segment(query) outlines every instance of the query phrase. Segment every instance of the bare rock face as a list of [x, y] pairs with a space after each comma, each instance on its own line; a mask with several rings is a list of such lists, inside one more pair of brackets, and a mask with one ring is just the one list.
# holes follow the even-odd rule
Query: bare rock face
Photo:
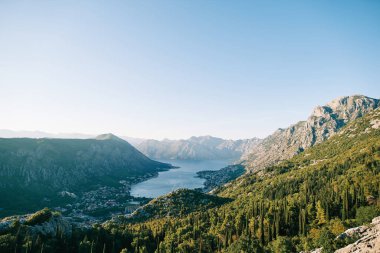
[[356, 119], [377, 108], [380, 106], [380, 100], [358, 95], [337, 98], [324, 106], [319, 106], [315, 108], [309, 118], [305, 121], [301, 121], [285, 129], [279, 129], [271, 135], [261, 141], [262, 142], [252, 148], [248, 154], [241, 156], [249, 171], [254, 171], [259, 170], [283, 160], [288, 159], [304, 150], [329, 138], [335, 134], [341, 128], [351, 121]]
[[373, 219], [371, 224], [367, 226], [361, 226], [357, 228], [350, 229], [341, 234], [340, 237], [344, 236], [350, 237], [357, 236], [361, 238], [355, 242], [343, 248], [336, 251], [336, 253], [380, 253], [380, 216]]

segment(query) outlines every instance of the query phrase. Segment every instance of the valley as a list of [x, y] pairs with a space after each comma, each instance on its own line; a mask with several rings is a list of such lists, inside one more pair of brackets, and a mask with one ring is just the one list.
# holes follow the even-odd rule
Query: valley
[[72, 1], [5, 1], [0, 1], [0, 253], [380, 253], [380, 0], [288, 1], [218, 1], [184, 0], [102, 1], [94, 0]]
[[[159, 162], [173, 165], [170, 170], [158, 172], [158, 174], [147, 174], [143, 176], [128, 180], [120, 180], [118, 186], [99, 186], [95, 189], [90, 191], [82, 192], [78, 195], [68, 192], [61, 192], [61, 196], [68, 202], [63, 206], [50, 206], [51, 209], [62, 213], [62, 215], [72, 218], [78, 222], [87, 223], [101, 222], [122, 215], [128, 215], [147, 203], [152, 199], [169, 193], [178, 189], [195, 189], [201, 191], [208, 191], [231, 180], [211, 180], [213, 183], [211, 188], [203, 179], [197, 177], [197, 173], [202, 172], [205, 168], [215, 171], [228, 164], [228, 160], [194, 161], [172, 160], [164, 160]], [[218, 174], [225, 174], [220, 172]]]
[[[376, 231], [364, 225], [372, 221], [377, 227], [376, 217], [380, 215], [380, 185], [379, 100], [361, 96], [342, 97], [323, 107], [317, 107], [306, 123], [301, 122], [279, 131], [256, 143], [248, 156], [243, 154], [240, 159], [200, 160], [193, 159], [153, 161], [127, 142], [111, 134], [101, 135], [93, 139], [78, 140], [70, 139], [0, 139], [2, 170], [1, 188], [2, 192], [0, 213], [7, 217], [0, 221], [0, 249], [7, 253], [11, 249], [35, 252], [45, 249], [54, 252], [119, 252], [123, 250], [135, 252], [308, 252], [320, 248], [327, 253], [345, 247], [349, 249], [357, 246], [346, 246], [363, 236], [373, 237]], [[346, 236], [346, 230], [356, 226], [363, 226], [352, 235]], [[265, 166], [259, 162], [269, 156]], [[44, 206], [50, 207], [30, 215]], [[16, 184], [8, 184], [9, 180], [15, 180]], [[377, 241], [371, 239], [370, 243], [376, 245]], [[72, 175], [76, 178], [65, 178]]]
[[178, 168], [176, 168], [166, 171], [158, 173], [158, 176], [132, 186], [131, 189], [131, 195], [137, 197], [142, 197], [155, 198], [181, 188], [194, 189], [202, 189], [204, 186], [205, 180], [197, 176], [197, 172], [208, 170], [216, 171], [224, 167], [233, 162], [233, 160], [200, 160], [196, 161], [192, 160], [159, 160], [164, 163], [169, 163]]

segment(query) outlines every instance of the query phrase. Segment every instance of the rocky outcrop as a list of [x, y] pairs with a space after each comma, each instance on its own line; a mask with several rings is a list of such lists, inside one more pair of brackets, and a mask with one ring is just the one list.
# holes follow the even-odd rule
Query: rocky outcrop
[[357, 241], [343, 248], [336, 251], [336, 253], [380, 253], [380, 217], [377, 217], [372, 220], [372, 223], [368, 225], [350, 229], [341, 234], [339, 237], [342, 238], [348, 237], [351, 238], [360, 237]]
[[49, 236], [50, 237], [58, 236], [58, 232], [59, 233], [66, 236], [70, 236], [72, 232], [73, 225], [69, 218], [65, 218], [58, 213], [52, 213], [48, 210], [45, 212], [50, 212], [50, 215], [45, 219], [38, 222], [30, 223], [31, 219], [35, 218], [36, 214], [40, 215], [42, 211], [32, 214], [17, 216], [13, 216], [5, 218], [0, 221], [0, 233], [6, 233], [11, 230], [18, 226], [21, 226], [21, 229], [28, 231], [28, 234], [35, 235]]
[[301, 121], [285, 129], [279, 129], [271, 135], [264, 139], [257, 145], [252, 148], [248, 154], [242, 156], [242, 160], [247, 167], [248, 170], [252, 171], [259, 170], [283, 160], [288, 159], [306, 149], [327, 139], [335, 134], [344, 126], [349, 122], [356, 119], [377, 108], [380, 106], [380, 100], [358, 95], [337, 98], [324, 106], [319, 106], [315, 108], [309, 118], [305, 121]]
[[193, 160], [206, 160], [229, 159], [238, 159], [246, 152], [253, 149], [261, 140], [257, 138], [238, 140], [227, 140], [210, 136], [202, 136], [198, 137], [194, 137], [184, 140], [170, 140], [166, 139], [161, 141], [155, 140], [147, 140], [140, 143], [137, 147], [144, 154], [153, 159], [170, 159]]
[[[375, 217], [369, 225], [365, 225], [349, 229], [344, 232], [338, 236], [337, 236], [336, 240], [347, 240], [347, 239], [351, 240], [355, 239], [355, 242], [335, 251], [335, 253], [380, 253], [380, 217]], [[306, 252], [299, 252], [302, 253], [318, 253], [323, 252], [323, 248], [319, 248], [312, 251]]]
[[302, 251], [299, 253], [322, 253], [323, 248], [322, 250], [322, 248], [318, 248], [316, 249], [315, 249], [311, 251]]

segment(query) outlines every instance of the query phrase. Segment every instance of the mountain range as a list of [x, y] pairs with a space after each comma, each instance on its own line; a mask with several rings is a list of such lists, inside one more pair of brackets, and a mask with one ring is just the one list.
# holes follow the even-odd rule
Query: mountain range
[[188, 139], [174, 140], [165, 139], [161, 141], [153, 140], [146, 140], [137, 145], [137, 148], [144, 154], [153, 159], [167, 159], [194, 160], [209, 160], [228, 159], [232, 160], [239, 159], [242, 155], [251, 150], [262, 141], [260, 139], [256, 138], [237, 140], [230, 140], [209, 136], [202, 136], [196, 137], [194, 136]]
[[335, 99], [323, 106], [317, 106], [306, 120], [294, 124], [284, 129], [280, 128], [272, 134], [263, 139], [255, 138], [239, 140], [227, 140], [210, 136], [202, 136], [181, 140], [172, 140], [166, 139], [161, 141], [155, 140], [144, 140], [135, 146], [144, 154], [154, 159], [189, 159], [194, 160], [217, 159], [223, 159], [238, 160], [244, 164], [249, 171], [262, 169], [268, 166], [289, 158], [331, 137], [348, 123], [379, 107], [380, 103], [379, 99], [372, 98], [361, 95], [356, 95], [352, 96], [345, 96]]
[[[377, 252], [379, 218], [372, 219], [380, 215], [380, 110], [377, 99], [360, 96], [340, 98], [322, 107], [318, 107], [307, 121], [301, 122], [281, 131], [278, 138], [273, 138], [272, 147], [266, 146], [268, 152], [290, 149], [286, 152], [281, 152], [265, 165], [258, 167], [217, 189], [211, 195], [192, 190], [179, 190], [151, 201], [139, 208], [130, 216], [117, 216], [103, 223], [90, 226], [64, 219], [59, 213], [44, 209], [31, 215], [6, 218], [0, 221], [0, 252], [7, 252], [150, 252], [327, 252], [363, 252]], [[124, 146], [126, 142], [112, 135], [104, 135], [92, 140], [84, 140], [95, 142], [96, 150], [103, 150], [101, 142], [114, 142]], [[39, 156], [38, 148], [34, 151], [39, 159], [48, 159], [54, 152], [44, 152]], [[13, 150], [13, 144], [6, 144], [7, 149]], [[18, 161], [12, 152], [11, 160]], [[119, 154], [119, 147], [111, 152]], [[9, 164], [13, 164], [4, 157], [0, 157]], [[22, 149], [15, 154], [25, 154]], [[91, 160], [97, 161], [96, 156], [91, 156]], [[33, 141], [46, 141], [44, 138]], [[272, 142], [264, 141], [268, 146]], [[292, 156], [286, 160], [285, 155]], [[289, 131], [288, 135], [280, 134]]]
[[[194, 136], [188, 139], [173, 140], [165, 139], [160, 141], [160, 140], [138, 138], [123, 136], [118, 137], [125, 140], [152, 159], [158, 159], [169, 160], [173, 159], [186, 160], [209, 160], [228, 159], [233, 160], [238, 159], [244, 154], [249, 151], [260, 142], [259, 138], [244, 139], [238, 140], [229, 140], [211, 136]], [[0, 137], [5, 138], [44, 138], [67, 139], [92, 139], [96, 138], [96, 135], [77, 133], [60, 133], [56, 134], [39, 131], [16, 131], [5, 129], [0, 129]]]
[[[133, 145], [141, 152], [152, 159], [158, 159], [169, 160], [173, 159], [188, 160], [214, 160], [223, 159], [242, 162], [249, 171], [262, 169], [267, 166], [292, 157], [292, 156], [301, 152], [307, 148], [319, 143], [334, 135], [339, 129], [351, 121], [366, 114], [370, 111], [380, 106], [380, 100], [360, 95], [340, 97], [323, 106], [317, 106], [306, 120], [294, 124], [284, 129], [280, 128], [272, 134], [263, 139], [256, 138], [236, 140], [228, 140], [211, 136], [194, 136], [188, 139], [172, 140], [168, 139], [160, 140], [136, 138], [124, 136], [120, 137]], [[76, 133], [72, 134], [68, 133], [53, 134], [37, 131], [22, 131], [0, 130], [0, 136], [5, 138], [14, 137], [47, 138], [56, 138], [87, 139], [97, 137], [92, 135]]]

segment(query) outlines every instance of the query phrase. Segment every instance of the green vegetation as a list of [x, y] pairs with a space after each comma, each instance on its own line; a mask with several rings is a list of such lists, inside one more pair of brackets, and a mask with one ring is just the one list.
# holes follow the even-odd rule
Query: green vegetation
[[364, 207], [359, 207], [356, 212], [356, 220], [357, 224], [361, 224], [370, 223], [373, 217], [379, 216], [380, 215], [379, 208], [378, 208], [375, 206], [362, 206]]
[[48, 221], [52, 216], [53, 215], [51, 211], [47, 208], [45, 208], [41, 210], [28, 217], [28, 218], [25, 223], [25, 225], [29, 225], [31, 226], [41, 224]]
[[[163, 217], [142, 222], [133, 223], [112, 221], [94, 227], [87, 231], [76, 231], [69, 239], [45, 238], [39, 242], [33, 238], [29, 238], [26, 233], [14, 233], [5, 233], [0, 235], [1, 252], [11, 248], [13, 252], [24, 252], [28, 243], [33, 245], [33, 251], [29, 248], [27, 252], [45, 252], [42, 247], [54, 248], [56, 252], [119, 252], [124, 249], [128, 252], [296, 252], [324, 247], [324, 252], [331, 252], [348, 242], [334, 239], [347, 228], [368, 221], [378, 214], [380, 203], [380, 128], [372, 127], [374, 120], [380, 120], [380, 110], [376, 110], [342, 129], [339, 133], [327, 141], [307, 150], [291, 159], [270, 167], [263, 171], [242, 176], [232, 183], [218, 191], [218, 197], [228, 198], [233, 200], [218, 206], [197, 210], [185, 211], [181, 213], [181, 208], [191, 204], [194, 200], [183, 195], [180, 207], [166, 217], [166, 213], [177, 206], [164, 201], [154, 207], [154, 216]], [[9, 244], [3, 245], [3, 236], [9, 239]]]
[[221, 186], [237, 178], [242, 175], [246, 172], [244, 168], [245, 167], [240, 164], [236, 164], [238, 165], [231, 165], [216, 171], [206, 170], [197, 172], [198, 177], [206, 179], [204, 183], [204, 191], [208, 191], [215, 190], [220, 186]]
[[130, 184], [155, 175], [160, 171], [170, 168], [170, 165], [154, 161], [143, 155], [128, 143], [114, 136], [104, 139], [58, 139], [0, 138], [0, 207], [5, 209], [0, 211], [0, 217], [21, 213], [32, 212], [47, 206], [52, 207], [68, 203], [72, 200], [57, 195], [62, 190], [78, 193], [96, 189], [100, 186], [109, 186], [116, 187], [120, 186], [119, 180], [124, 180]]
[[230, 201], [230, 199], [220, 197], [202, 193], [196, 190], [180, 189], [168, 194], [152, 200], [146, 205], [136, 210], [130, 218], [129, 220], [136, 221], [141, 221], [166, 217], [173, 217], [177, 218], [188, 214], [195, 211], [200, 212], [204, 212], [211, 208], [222, 205]]

